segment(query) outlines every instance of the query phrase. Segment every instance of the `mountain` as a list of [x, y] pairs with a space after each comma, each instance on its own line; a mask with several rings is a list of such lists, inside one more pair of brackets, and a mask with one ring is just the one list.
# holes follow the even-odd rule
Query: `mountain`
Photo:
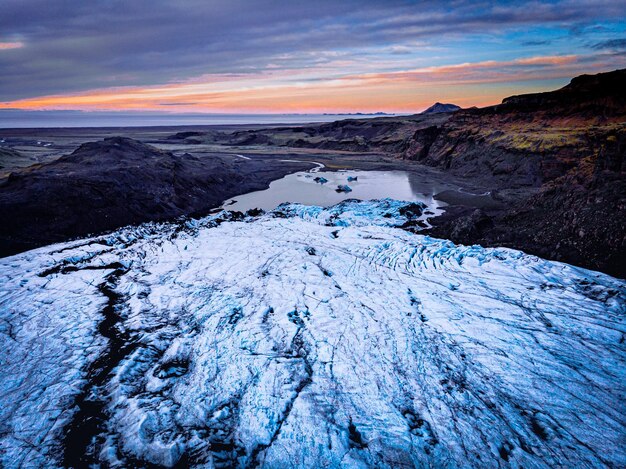
[[625, 283], [608, 276], [510, 250], [463, 246], [401, 230], [417, 207], [396, 201], [346, 202], [327, 209], [289, 204], [254, 218], [224, 212], [201, 219], [125, 228], [104, 236], [53, 245], [0, 260], [0, 308], [3, 312], [0, 385], [2, 432], [1, 465], [85, 467], [98, 466], [141, 467], [503, 467], [620, 467], [625, 465], [623, 397], [626, 393], [623, 315], [626, 303]]
[[437, 102], [431, 106], [421, 113], [423, 114], [446, 113], [453, 112], [457, 111], [461, 109], [461, 107], [453, 104], [445, 104]]

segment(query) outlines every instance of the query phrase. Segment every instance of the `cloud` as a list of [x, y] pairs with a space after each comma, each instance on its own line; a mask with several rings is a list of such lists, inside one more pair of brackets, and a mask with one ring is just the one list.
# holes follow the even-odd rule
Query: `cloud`
[[626, 50], [626, 38], [617, 38], [619, 39], [614, 39], [602, 41], [592, 45], [592, 48], [598, 50]]
[[537, 46], [548, 45], [552, 43], [552, 41], [550, 40], [530, 40], [528, 41], [523, 41], [521, 44], [524, 46]]
[[0, 42], [0, 50], [17, 49], [24, 47], [24, 43], [17, 41], [19, 42]]

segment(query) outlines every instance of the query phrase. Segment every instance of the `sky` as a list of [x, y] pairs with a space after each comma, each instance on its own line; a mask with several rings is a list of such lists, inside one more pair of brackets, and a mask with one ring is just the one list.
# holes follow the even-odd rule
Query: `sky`
[[506, 96], [560, 88], [576, 75], [626, 68], [626, 2], [585, 0], [496, 2], [367, 0], [253, 1], [180, 0], [174, 1], [148, 0], [1, 0], [0, 29], [0, 109], [110, 111], [176, 113], [270, 113], [419, 112], [436, 101], [455, 103], [464, 107], [496, 104]]

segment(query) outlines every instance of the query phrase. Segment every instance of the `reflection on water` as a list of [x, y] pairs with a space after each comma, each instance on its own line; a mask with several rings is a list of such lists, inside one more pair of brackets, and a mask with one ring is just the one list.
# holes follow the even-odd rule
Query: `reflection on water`
[[[432, 198], [436, 193], [453, 188], [452, 186], [428, 180], [418, 175], [404, 171], [345, 171], [333, 172], [320, 171], [316, 172], [298, 172], [272, 182], [268, 189], [249, 193], [227, 200], [223, 206], [229, 210], [245, 211], [255, 208], [270, 210], [285, 202], [292, 202], [327, 207], [346, 199], [356, 199], [365, 200], [387, 198], [406, 201], [419, 201], [425, 203], [436, 216], [442, 212], [441, 208], [447, 204]], [[345, 193], [335, 191], [339, 185], [348, 185], [353, 191]], [[328, 181], [323, 184], [316, 182], [314, 178], [323, 178]]]

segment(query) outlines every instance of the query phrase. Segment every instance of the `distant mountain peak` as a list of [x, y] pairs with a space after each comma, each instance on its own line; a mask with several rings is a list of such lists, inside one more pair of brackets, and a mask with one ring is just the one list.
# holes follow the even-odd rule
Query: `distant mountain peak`
[[454, 112], [461, 109], [461, 107], [454, 104], [437, 102], [430, 107], [421, 113], [423, 114], [442, 113]]

